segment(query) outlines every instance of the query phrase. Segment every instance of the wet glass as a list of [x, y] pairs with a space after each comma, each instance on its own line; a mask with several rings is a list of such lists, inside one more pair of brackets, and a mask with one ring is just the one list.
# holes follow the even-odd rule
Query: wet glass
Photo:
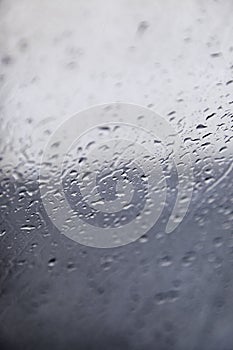
[[1, 127], [0, 150], [0, 349], [110, 349], [155, 350], [181, 349], [229, 350], [233, 348], [233, 306], [232, 299], [233, 277], [232, 184], [233, 48], [232, 1], [123, 1], [59, 1], [1, 0], [0, 5], [0, 95]]

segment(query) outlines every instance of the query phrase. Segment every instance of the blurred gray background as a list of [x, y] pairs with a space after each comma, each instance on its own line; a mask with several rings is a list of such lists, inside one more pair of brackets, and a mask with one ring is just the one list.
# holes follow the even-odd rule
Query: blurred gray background
[[[0, 5], [0, 116], [1, 120], [0, 161], [1, 168], [0, 185], [1, 214], [0, 249], [0, 349], [76, 349], [189, 350], [233, 350], [233, 300], [232, 161], [233, 50], [232, 0], [220, 1], [176, 0], [109, 0], [66, 0], [1, 0]], [[180, 226], [170, 236], [164, 233], [165, 213], [158, 225], [138, 241], [124, 247], [106, 250], [85, 247], [61, 235], [49, 220], [42, 206], [37, 181], [40, 158], [48, 138], [59, 124], [73, 114], [93, 105], [117, 101], [139, 104], [154, 110], [168, 120], [181, 136], [193, 160], [195, 180], [193, 198], [188, 214]]]

